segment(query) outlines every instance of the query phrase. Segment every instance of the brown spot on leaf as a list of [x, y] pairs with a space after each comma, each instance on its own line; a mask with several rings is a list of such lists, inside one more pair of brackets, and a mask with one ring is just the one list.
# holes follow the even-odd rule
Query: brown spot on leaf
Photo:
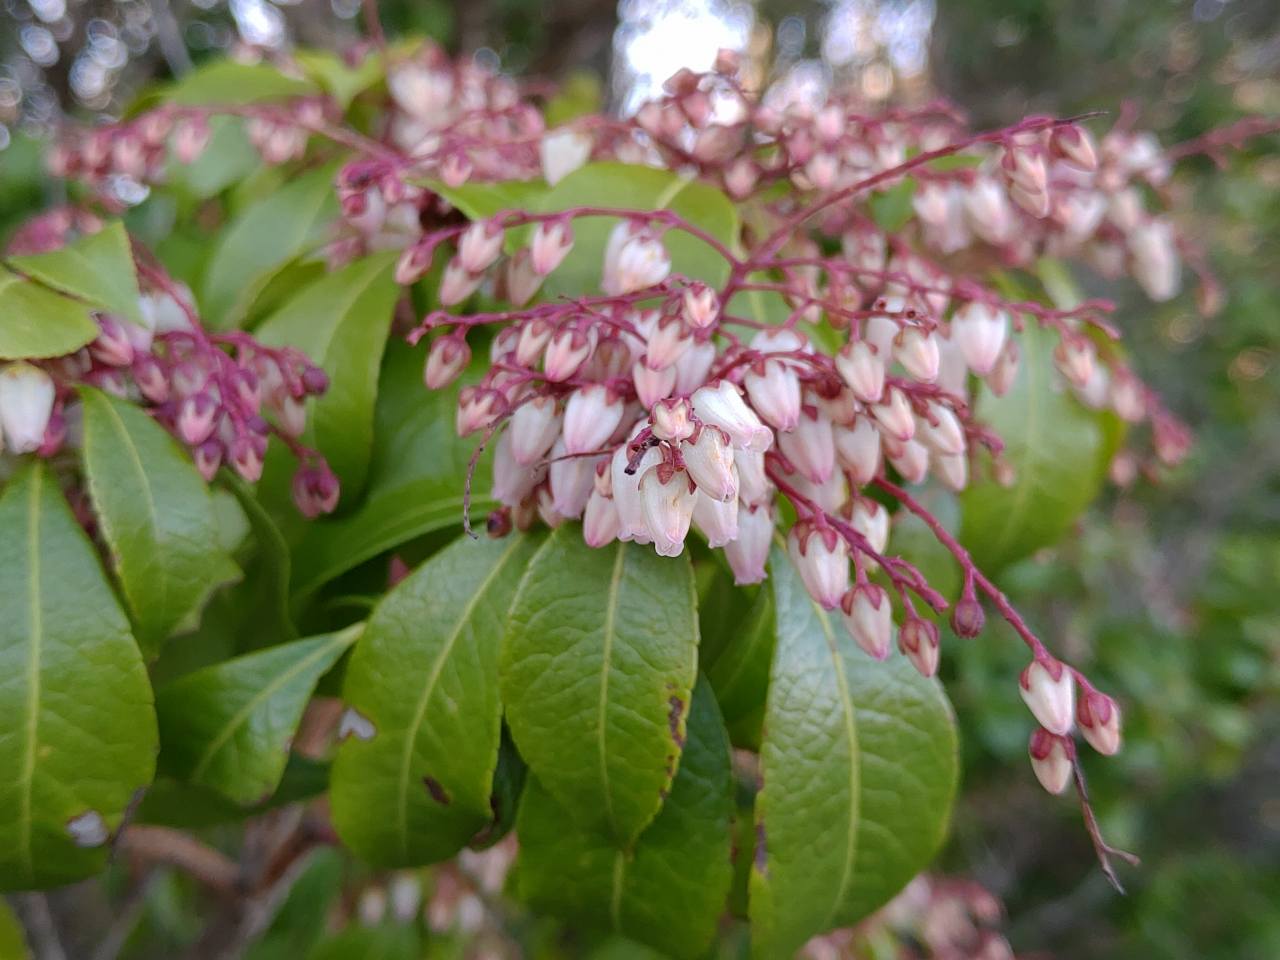
[[673, 695], [669, 699], [669, 727], [672, 738], [678, 748], [683, 749], [685, 742], [685, 735], [681, 728], [684, 708], [684, 702], [679, 696]]
[[441, 783], [431, 776], [424, 776], [423, 781], [426, 788], [433, 800], [442, 805], [448, 805], [451, 800], [450, 796]]

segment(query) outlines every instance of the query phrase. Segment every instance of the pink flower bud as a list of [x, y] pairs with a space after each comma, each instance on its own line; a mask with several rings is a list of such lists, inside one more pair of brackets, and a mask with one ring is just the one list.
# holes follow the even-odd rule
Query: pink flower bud
[[455, 381], [471, 360], [471, 352], [463, 335], [459, 333], [440, 337], [431, 343], [424, 369], [424, 382], [427, 388], [433, 390], [444, 388]]
[[1035, 659], [1020, 675], [1020, 691], [1023, 699], [1039, 723], [1050, 732], [1064, 736], [1071, 731], [1074, 714], [1074, 679], [1070, 669], [1058, 661], [1048, 657]]
[[959, 348], [967, 366], [981, 377], [992, 372], [1000, 356], [1008, 334], [1009, 321], [1006, 313], [982, 302], [970, 301], [957, 309], [951, 320], [952, 338]]
[[937, 377], [940, 364], [940, 357], [938, 341], [936, 335], [916, 326], [907, 326], [898, 334], [894, 344], [894, 355], [912, 377], [926, 383], [932, 383]]
[[865, 415], [857, 417], [852, 428], [836, 428], [835, 435], [837, 456], [841, 466], [849, 472], [855, 484], [862, 486], [870, 482], [880, 471], [882, 456], [881, 434], [871, 418]]
[[450, 306], [460, 303], [477, 290], [485, 276], [480, 273], [469, 273], [458, 258], [454, 257], [447, 264], [442, 277], [438, 292], [438, 298], [441, 305]]
[[645, 473], [640, 482], [640, 493], [644, 519], [657, 553], [661, 556], [673, 557], [681, 554], [691, 521], [697, 494], [687, 472], [673, 470], [664, 463]]
[[176, 425], [179, 435], [187, 445], [195, 447], [202, 443], [212, 435], [219, 416], [218, 405], [211, 396], [205, 393], [199, 393], [185, 400], [180, 407]]
[[886, 435], [901, 442], [910, 441], [914, 436], [916, 424], [911, 405], [904, 391], [895, 385], [888, 389], [883, 402], [872, 406], [870, 412]]
[[1010, 195], [1018, 206], [1035, 218], [1042, 219], [1048, 215], [1051, 208], [1050, 198], [1047, 190], [1029, 190], [1020, 184], [1014, 183], [1010, 190]]
[[833, 187], [839, 174], [839, 161], [834, 155], [826, 151], [821, 151], [814, 154], [805, 165], [804, 170], [805, 176], [814, 189], [821, 191], [827, 191]]
[[455, 425], [458, 436], [466, 436], [481, 429], [485, 429], [495, 423], [505, 410], [505, 400], [497, 390], [474, 386], [463, 388], [459, 396], [459, 401]]
[[293, 495], [295, 503], [302, 514], [309, 519], [332, 512], [338, 504], [340, 489], [338, 479], [325, 462], [318, 465], [300, 467], [295, 474], [293, 482]]
[[1133, 276], [1153, 301], [1162, 302], [1171, 299], [1178, 291], [1180, 284], [1180, 263], [1171, 224], [1163, 220], [1152, 219], [1135, 227], [1128, 237], [1128, 246], [1133, 259]]
[[586, 505], [583, 517], [583, 540], [589, 547], [596, 548], [603, 547], [617, 539], [620, 523], [618, 511], [612, 498], [604, 496], [597, 490], [593, 490]]
[[581, 515], [594, 488], [595, 472], [595, 459], [590, 457], [572, 456], [561, 439], [552, 447], [549, 474], [552, 503], [556, 513], [565, 518], [577, 518]]
[[743, 384], [751, 403], [762, 419], [780, 431], [788, 431], [794, 429], [798, 423], [801, 409], [801, 389], [798, 375], [791, 366], [780, 360], [770, 359], [756, 363], [744, 375]]
[[917, 484], [923, 482], [928, 472], [930, 459], [928, 449], [915, 439], [901, 442], [885, 436], [883, 443], [886, 454], [891, 464], [908, 484]]
[[1074, 125], [1058, 126], [1053, 130], [1051, 144], [1056, 152], [1080, 170], [1091, 171], [1097, 169], [1097, 157], [1092, 138], [1088, 132], [1082, 128]]
[[530, 466], [517, 462], [513, 453], [516, 436], [512, 430], [506, 430], [495, 445], [492, 472], [493, 479], [491, 491], [492, 498], [505, 505], [515, 507], [522, 503], [545, 478], [548, 472], [545, 464]]
[[926, 414], [918, 419], [915, 436], [933, 451], [945, 455], [954, 455], [963, 453], [966, 448], [965, 431], [952, 409], [935, 400], [928, 400], [926, 406]]
[[501, 272], [498, 295], [516, 306], [522, 306], [528, 303], [540, 289], [544, 278], [534, 270], [529, 249], [520, 249], [512, 257], [507, 260]]
[[224, 451], [222, 443], [215, 439], [210, 439], [196, 447], [193, 455], [193, 459], [198, 471], [206, 482], [211, 482], [216, 474], [222, 462]]
[[723, 549], [734, 575], [735, 585], [760, 584], [766, 577], [765, 569], [773, 536], [775, 524], [771, 508], [768, 504], [763, 503], [753, 506], [743, 505], [739, 510], [737, 521], [738, 531], [737, 538], [725, 544]]
[[723, 547], [735, 540], [738, 536], [739, 501], [735, 498], [727, 501], [717, 500], [699, 491], [696, 496], [693, 512], [693, 522], [708, 540], [708, 545], [713, 548]]
[[625, 541], [630, 540], [640, 543], [650, 543], [652, 539], [644, 514], [644, 509], [640, 493], [640, 482], [649, 471], [655, 470], [662, 459], [662, 453], [658, 447], [648, 447], [633, 473], [628, 474], [629, 454], [625, 444], [616, 450], [610, 462], [611, 483], [615, 505], [619, 515], [619, 525], [618, 538]]
[[624, 409], [623, 400], [602, 384], [594, 384], [575, 390], [569, 397], [565, 407], [563, 433], [566, 453], [576, 454], [599, 450], [614, 432], [621, 421]]
[[760, 453], [768, 450], [772, 443], [773, 433], [745, 403], [736, 387], [728, 381], [720, 380], [716, 384], [703, 387], [694, 392], [692, 400], [695, 415], [705, 424], [718, 427], [728, 435], [733, 447]]
[[1101, 754], [1109, 756], [1116, 754], [1120, 747], [1121, 740], [1119, 707], [1113, 699], [1095, 690], [1088, 690], [1079, 697], [1077, 705], [1077, 719], [1082, 734], [1089, 744]]
[[535, 317], [520, 324], [518, 328], [519, 332], [515, 354], [517, 363], [523, 366], [532, 367], [545, 350], [554, 331], [549, 321], [540, 317]]
[[42, 446], [53, 412], [55, 386], [51, 377], [42, 369], [25, 361], [6, 364], [0, 373], [0, 433], [11, 451], [20, 454], [36, 451]]
[[675, 364], [676, 376], [674, 391], [682, 395], [690, 395], [706, 382], [716, 355], [714, 343], [708, 342], [695, 343], [682, 352]]
[[877, 403], [881, 398], [884, 390], [885, 374], [885, 364], [872, 345], [864, 340], [855, 340], [847, 343], [836, 355], [834, 359], [837, 371], [858, 399], [866, 403]]
[[947, 488], [959, 493], [967, 487], [968, 475], [968, 460], [966, 454], [939, 454], [931, 457], [931, 467], [934, 473]]
[[572, 248], [574, 243], [572, 228], [567, 219], [558, 218], [539, 223], [535, 230], [530, 249], [531, 263], [534, 271], [541, 276], [546, 276], [552, 272], [561, 264]]
[[654, 404], [650, 421], [654, 435], [662, 440], [677, 442], [687, 439], [693, 434], [692, 408], [690, 402], [682, 397], [668, 400], [661, 400]]
[[759, 171], [754, 163], [746, 158], [740, 158], [732, 163], [724, 174], [725, 186], [730, 195], [737, 199], [742, 199], [749, 195], [755, 187], [759, 178]]
[[1009, 339], [1002, 350], [993, 370], [986, 377], [987, 384], [996, 396], [1004, 396], [1013, 385], [1016, 380], [1020, 359], [1020, 350], [1016, 342]]
[[850, 525], [867, 540], [869, 546], [877, 553], [883, 553], [888, 543], [890, 528], [890, 512], [881, 504], [866, 497], [855, 497], [850, 514]]
[[849, 574], [849, 552], [847, 543], [833, 528], [802, 520], [793, 527], [788, 537], [789, 553], [811, 597], [821, 606], [829, 610], [835, 608], [848, 588]]
[[956, 636], [965, 639], [973, 639], [980, 635], [985, 625], [985, 614], [979, 601], [973, 591], [971, 585], [966, 585], [961, 597], [954, 605], [950, 620], [951, 627]]
[[[686, 468], [701, 493], [714, 500], [726, 502], [738, 499], [739, 481], [734, 469], [735, 455], [725, 433], [715, 426], [703, 425], [692, 442], [686, 442], [680, 447]], [[763, 464], [761, 459], [760, 469], [763, 473]]]
[[557, 412], [554, 397], [538, 396], [523, 403], [514, 410], [507, 433], [511, 438], [511, 453], [516, 463], [525, 466], [530, 466], [544, 457], [551, 448], [561, 431], [561, 415]]
[[128, 366], [132, 362], [134, 355], [134, 347], [123, 325], [110, 315], [99, 315], [98, 320], [100, 331], [99, 335], [90, 345], [89, 349], [95, 359], [108, 366]]
[[671, 395], [675, 391], [677, 376], [677, 367], [671, 366], [658, 370], [651, 369], [644, 360], [637, 360], [632, 367], [632, 377], [638, 400], [647, 409], [653, 408], [658, 402]]
[[461, 153], [454, 152], [448, 155], [440, 166], [440, 178], [447, 186], [455, 188], [466, 183], [474, 171], [474, 166], [468, 157]]
[[267, 442], [265, 437], [254, 434], [240, 434], [233, 439], [227, 451], [230, 464], [246, 482], [255, 483], [260, 479], [263, 469], [263, 460], [266, 452]]
[[802, 410], [799, 420], [794, 430], [778, 434], [779, 448], [785, 457], [806, 477], [816, 484], [826, 483], [834, 473], [836, 456], [834, 434], [830, 419], [824, 414], [812, 415]]
[[589, 134], [568, 129], [560, 129], [545, 134], [539, 144], [539, 152], [544, 177], [549, 185], [553, 186], [566, 176], [584, 165], [589, 159], [593, 146], [592, 140]]
[[1005, 243], [1009, 239], [1014, 226], [1013, 214], [1009, 206], [1007, 194], [997, 182], [990, 177], [979, 176], [964, 194], [964, 204], [968, 222], [974, 233], [989, 243], [997, 245]]
[[306, 409], [303, 399], [285, 393], [274, 404], [278, 426], [285, 435], [295, 438], [300, 437], [305, 429], [306, 423]]
[[396, 283], [403, 286], [409, 285], [415, 282], [425, 274], [431, 265], [436, 245], [428, 243], [416, 243], [406, 248], [401, 254], [397, 262], [394, 278]]
[[195, 115], [181, 119], [176, 125], [172, 137], [172, 143], [176, 159], [184, 166], [194, 163], [202, 153], [210, 138], [211, 131], [207, 120], [204, 116]]
[[682, 318], [678, 315], [668, 315], [660, 319], [649, 333], [645, 358], [646, 364], [656, 370], [664, 369], [675, 364], [679, 358], [693, 343], [692, 334]]
[[462, 232], [462, 236], [458, 238], [458, 261], [469, 274], [480, 274], [491, 267], [502, 251], [502, 243], [506, 233], [492, 220], [477, 220]]
[[1120, 418], [1130, 423], [1138, 423], [1146, 417], [1147, 404], [1142, 385], [1136, 377], [1126, 370], [1120, 369], [1111, 383], [1109, 399], [1111, 407]]
[[715, 323], [719, 312], [719, 305], [716, 293], [712, 288], [702, 283], [694, 283], [685, 289], [682, 300], [683, 316], [688, 325], [695, 329], [707, 329]]
[[648, 228], [624, 221], [616, 226], [611, 234], [606, 248], [601, 288], [611, 296], [618, 296], [656, 285], [666, 279], [671, 269], [670, 257], [664, 245]]
[[544, 369], [547, 380], [554, 382], [563, 382], [575, 374], [591, 354], [594, 345], [593, 338], [580, 330], [570, 327], [563, 327], [552, 336], [546, 347], [544, 363]]
[[935, 674], [939, 665], [940, 648], [938, 628], [932, 622], [909, 615], [900, 630], [898, 640], [899, 648], [923, 677], [928, 678]]
[[1055, 347], [1053, 355], [1055, 363], [1062, 374], [1073, 386], [1083, 389], [1088, 383], [1094, 371], [1095, 349], [1090, 341], [1082, 336], [1067, 335], [1063, 337]]
[[1045, 790], [1054, 795], [1061, 794], [1066, 788], [1072, 776], [1072, 764], [1068, 749], [1068, 743], [1064, 738], [1042, 728], [1037, 728], [1031, 735], [1029, 743], [1029, 754], [1034, 773]]
[[892, 638], [892, 608], [887, 592], [877, 584], [866, 582], [856, 585], [845, 593], [840, 602], [846, 628], [860, 648], [875, 660], [882, 661], [888, 657]]

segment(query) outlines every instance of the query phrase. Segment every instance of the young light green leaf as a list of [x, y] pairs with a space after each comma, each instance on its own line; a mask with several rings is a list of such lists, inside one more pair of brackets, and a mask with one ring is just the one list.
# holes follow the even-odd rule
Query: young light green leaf
[[209, 787], [246, 807], [269, 797], [280, 783], [294, 734], [316, 684], [359, 635], [360, 624], [340, 632], [287, 643], [197, 670], [159, 688], [155, 699], [161, 735], [160, 771], [185, 782]]
[[1006, 444], [1004, 456], [1016, 471], [1011, 487], [989, 479], [971, 483], [961, 496], [962, 512], [961, 539], [981, 567], [992, 572], [1060, 539], [1099, 492], [1105, 473], [1105, 464], [1100, 462], [1103, 440], [1100, 420], [1055, 383], [1057, 377], [1051, 355], [1056, 337], [1031, 321], [1019, 338], [1021, 358], [1015, 383], [1003, 397], [995, 397], [984, 384], [975, 402], [977, 419], [993, 427]]
[[957, 777], [957, 745], [952, 713], [939, 684], [922, 679], [903, 657], [878, 664], [856, 647], [841, 625], [812, 601], [783, 550], [775, 548], [771, 559], [777, 638], [760, 755], [762, 786], [755, 803], [757, 846], [750, 886], [753, 955], [763, 958], [791, 956], [811, 935], [852, 923], [884, 903], [927, 863], [943, 840]]
[[344, 497], [356, 498], [364, 484], [372, 448], [372, 433], [379, 372], [399, 289], [394, 280], [395, 252], [383, 252], [357, 261], [310, 284], [261, 325], [257, 331], [259, 339], [266, 345], [289, 345], [300, 349], [330, 376], [327, 392], [310, 402], [306, 441], [323, 452], [342, 481]]
[[76, 522], [54, 478], [37, 462], [10, 478], [0, 499], [0, 670], [0, 786], [0, 891], [59, 885], [86, 877], [105, 865], [108, 842], [136, 791], [150, 782], [154, 771], [157, 737], [151, 690], [140, 654], [87, 538]]
[[679, 761], [690, 694], [696, 675], [698, 632], [693, 574], [688, 558], [659, 558], [652, 549], [618, 542], [598, 551], [585, 546], [577, 525], [564, 525], [555, 531], [530, 565], [514, 606], [502, 654], [502, 691], [512, 736], [533, 773], [553, 797], [582, 823], [601, 830], [619, 847], [628, 848], [657, 813]]
[[143, 321], [139, 306], [139, 286], [129, 239], [121, 221], [112, 221], [96, 233], [86, 235], [61, 248], [41, 254], [12, 257], [8, 261], [13, 268], [54, 288], [140, 325]]
[[88, 387], [81, 389], [83, 409], [83, 462], [90, 495], [135, 628], [135, 637], [149, 660], [177, 627], [207, 599], [212, 590], [240, 573], [219, 543], [212, 498], [201, 476], [170, 435], [137, 406]]
[[714, 936], [731, 883], [731, 825], [734, 803], [728, 739], [710, 688], [704, 678], [694, 692], [688, 722], [688, 741], [668, 798], [654, 821], [643, 831], [631, 852], [624, 852], [557, 803], [532, 776], [528, 782], [516, 822], [521, 854], [517, 871], [520, 896], [535, 907], [591, 927], [603, 926], [662, 950], [668, 957], [685, 958], [701, 957]]
[[[378, 387], [373, 445], [366, 496], [351, 513], [310, 523], [293, 553], [293, 594], [299, 607], [325, 582], [380, 554], [414, 538], [450, 526], [461, 529], [467, 465], [478, 440], [459, 438], [453, 428], [458, 389], [427, 392], [421, 384], [426, 345], [411, 347], [397, 338], [389, 342]], [[490, 505], [488, 500], [488, 456], [481, 460], [473, 482], [472, 516], [479, 522]]]
[[95, 339], [99, 332], [90, 306], [53, 291], [35, 282], [27, 280], [0, 265], [0, 359], [46, 358], [72, 353]]
[[203, 320], [213, 329], [224, 330], [238, 326], [257, 295], [280, 267], [321, 242], [330, 223], [338, 211], [332, 183], [334, 172], [332, 167], [325, 167], [303, 175], [267, 197], [244, 209], [218, 236], [203, 278], [200, 293]]
[[333, 98], [345, 110], [356, 96], [373, 86], [382, 79], [386, 60], [371, 49], [356, 66], [351, 66], [340, 56], [330, 51], [313, 49], [295, 51], [293, 56], [309, 77], [329, 92]]
[[310, 80], [287, 76], [275, 67], [265, 63], [240, 63], [219, 58], [190, 72], [179, 81], [160, 92], [162, 99], [173, 104], [188, 106], [209, 105], [239, 105], [304, 96], [313, 96], [320, 92], [319, 87]]
[[[543, 198], [539, 209], [547, 213], [584, 205], [645, 211], [671, 209], [730, 248], [736, 242], [739, 226], [737, 211], [722, 192], [708, 185], [679, 177], [668, 171], [609, 162], [586, 165], [560, 180]], [[610, 232], [620, 220], [612, 217], [580, 217], [573, 222], [575, 245], [565, 260], [547, 280], [543, 288], [544, 295], [580, 295], [599, 290], [605, 250]], [[671, 260], [672, 272], [719, 285], [728, 277], [729, 263], [706, 242], [674, 227], [662, 235]]]
[[492, 820], [491, 798], [499, 750], [501, 709], [496, 681], [499, 651], [505, 620], [521, 576], [537, 548], [536, 537], [513, 536], [499, 541], [462, 539], [429, 560], [383, 599], [375, 610], [347, 668], [343, 695], [349, 709], [351, 734], [342, 741], [334, 765], [331, 790], [332, 820], [345, 842], [365, 861], [380, 867], [419, 865], [451, 857]]

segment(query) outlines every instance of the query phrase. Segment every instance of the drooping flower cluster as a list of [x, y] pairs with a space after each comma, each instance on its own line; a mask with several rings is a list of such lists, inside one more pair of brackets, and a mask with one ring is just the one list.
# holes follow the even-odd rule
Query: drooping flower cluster
[[[211, 334], [200, 327], [190, 291], [149, 263], [139, 263], [140, 275], [148, 281], [139, 300], [140, 324], [108, 313], [95, 313], [98, 335], [89, 345], [71, 354], [46, 360], [9, 363], [0, 370], [0, 450], [53, 457], [67, 444], [79, 444], [79, 402], [76, 385], [86, 384], [142, 405], [188, 449], [197, 468], [208, 481], [225, 465], [251, 484], [261, 478], [269, 437], [278, 435], [300, 461], [292, 489], [298, 509], [309, 518], [333, 511], [338, 501], [339, 482], [322, 456], [297, 442], [306, 427], [305, 400], [327, 390], [328, 376], [296, 349], [267, 347], [245, 333]], [[18, 247], [24, 252], [55, 249], [69, 237], [65, 230], [60, 235]], [[56, 216], [44, 228], [56, 234], [68, 218]], [[27, 232], [27, 240], [42, 239], [35, 230]]]

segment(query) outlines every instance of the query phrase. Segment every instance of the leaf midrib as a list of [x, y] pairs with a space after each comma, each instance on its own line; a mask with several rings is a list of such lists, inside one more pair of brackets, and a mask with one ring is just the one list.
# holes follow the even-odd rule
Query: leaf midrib
[[406, 730], [397, 790], [397, 811], [399, 842], [402, 857], [408, 857], [408, 813], [409, 771], [418, 734], [424, 719], [429, 700], [445, 664], [465, 625], [479, 603], [521, 545], [521, 537], [512, 537], [509, 545], [471, 596], [455, 624], [452, 631], [436, 657], [426, 683], [416, 705], [412, 721]]

